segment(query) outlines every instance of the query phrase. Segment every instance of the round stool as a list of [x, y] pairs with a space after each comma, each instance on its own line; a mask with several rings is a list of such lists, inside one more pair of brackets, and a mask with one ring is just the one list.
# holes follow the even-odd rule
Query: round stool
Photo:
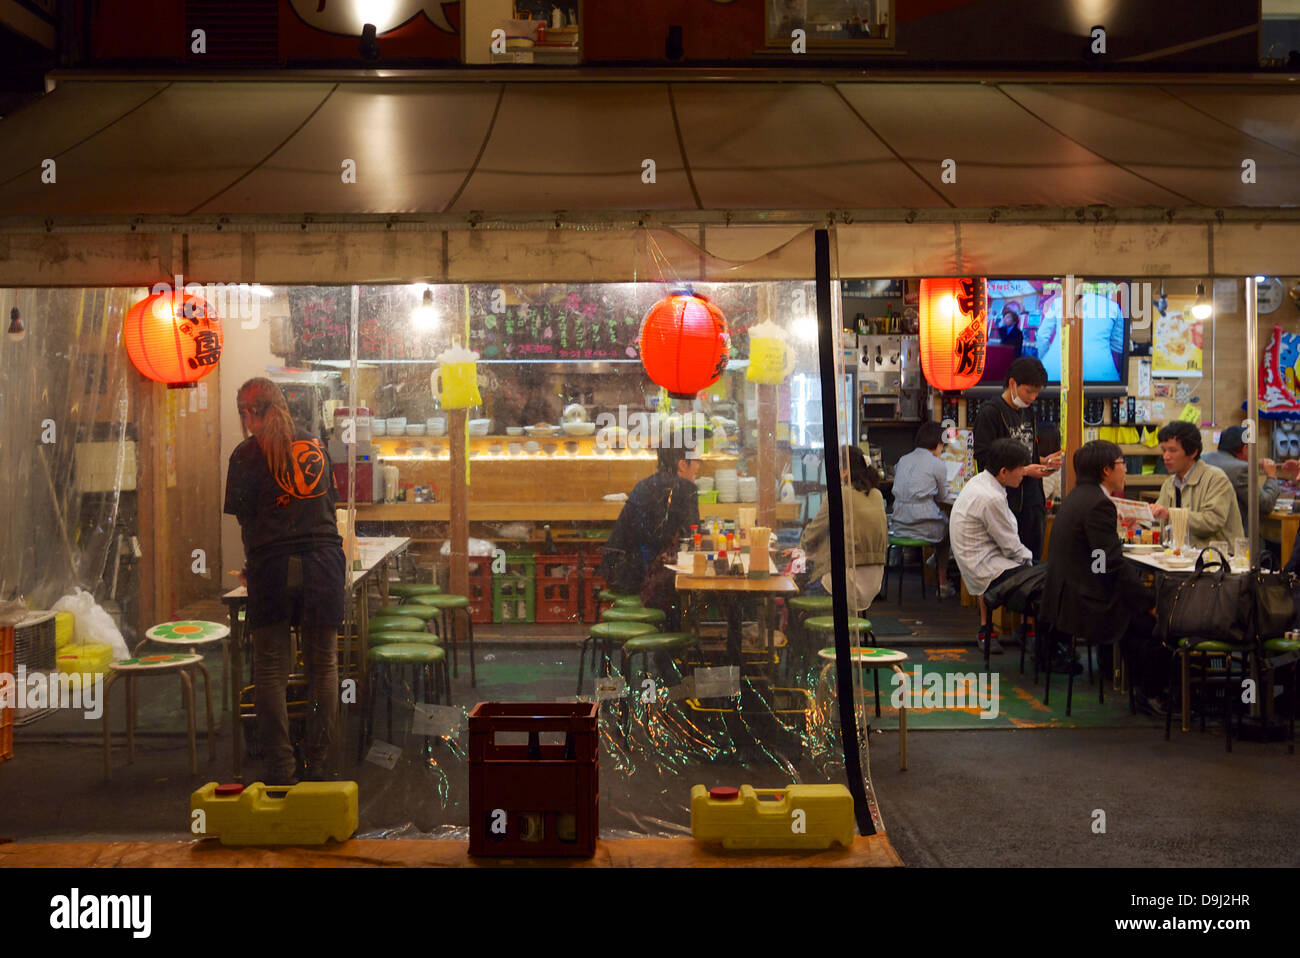
[[[826, 640], [834, 641], [834, 619], [832, 615], [811, 616], [803, 621], [803, 627], [811, 635], [816, 643]], [[850, 616], [848, 622], [851, 643], [865, 641], [868, 646], [875, 646], [876, 640], [869, 620]], [[880, 716], [878, 677], [873, 671], [873, 687], [876, 699], [876, 717]]]
[[470, 660], [471, 682], [472, 687], [477, 687], [473, 627], [469, 598], [464, 596], [449, 594], [431, 594], [413, 597], [409, 604], [429, 607], [438, 611], [437, 632], [451, 648], [453, 677], [458, 678], [458, 647], [460, 643], [455, 640], [454, 631], [454, 618], [457, 613], [463, 613], [466, 626]]
[[397, 616], [402, 617], [412, 617], [420, 619], [426, 622], [438, 616], [438, 610], [427, 606], [411, 603], [398, 605], [386, 605], [381, 607], [373, 614], [377, 617]]
[[368, 631], [372, 633], [386, 631], [425, 631], [425, 622], [421, 617], [413, 616], [385, 616], [376, 616], [368, 620]]
[[[1288, 697], [1291, 704], [1291, 712], [1289, 722], [1288, 753], [1295, 754], [1295, 725], [1298, 697], [1294, 684], [1300, 672], [1300, 657], [1292, 657], [1290, 664], [1292, 678], [1291, 684], [1286, 687], [1292, 692]], [[1279, 637], [1265, 640], [1263, 645], [1264, 652], [1276, 655], [1300, 653], [1300, 640]], [[1261, 664], [1271, 672], [1276, 668], [1270, 665], [1267, 657], [1263, 657]], [[1265, 687], [1275, 687], [1274, 682]]]
[[[184, 651], [199, 654], [199, 646], [220, 642], [223, 660], [222, 691], [222, 711], [229, 711], [231, 702], [229, 678], [230, 672], [229, 644], [227, 640], [230, 634], [230, 627], [220, 623], [198, 620], [185, 620], [161, 623], [147, 630], [143, 641], [137, 645], [135, 652], [137, 657], [147, 641], [169, 647], [169, 651], [177, 652]], [[203, 676], [206, 689], [211, 681], [205, 665], [201, 660], [196, 667]], [[213, 718], [209, 715], [210, 725]]]
[[623, 593], [608, 589], [602, 589], [598, 591], [597, 596], [602, 602], [608, 602], [617, 604], [628, 601], [636, 604], [640, 604], [640, 599], [638, 595]]
[[[126, 690], [126, 733], [129, 764], [134, 762], [134, 732], [136, 708], [135, 682], [142, 677], [180, 674], [183, 703], [186, 711], [188, 740], [191, 774], [197, 774], [196, 737], [192, 670], [203, 659], [198, 653], [175, 653], [122, 659], [109, 664], [110, 673], [104, 682], [102, 693], [102, 724], [105, 780], [111, 779], [111, 739], [109, 709], [109, 691], [118, 678], [124, 681]], [[207, 692], [208, 735], [211, 759], [215, 759], [214, 723], [209, 685]]]
[[[695, 635], [687, 633], [652, 633], [629, 639], [622, 643], [620, 669], [628, 686], [630, 696], [635, 683], [631, 664], [634, 657], [638, 655], [643, 656], [643, 667], [647, 665], [649, 657], [661, 653], [674, 652], [694, 646], [698, 649], [699, 640]], [[630, 732], [632, 710], [627, 707], [626, 698], [622, 705], [625, 735]]]
[[[828, 595], [798, 595], [786, 600], [790, 615], [790, 639], [797, 644], [800, 672], [807, 664], [811, 649], [804, 623], [808, 617], [832, 614], [833, 598]], [[794, 669], [793, 659], [796, 646], [792, 645], [787, 654], [787, 675]]]
[[648, 635], [658, 634], [656, 627], [645, 622], [621, 621], [607, 621], [593, 624], [580, 652], [580, 661], [578, 681], [575, 694], [581, 694], [587, 648], [590, 643], [592, 647], [592, 659], [593, 679], [596, 672], [596, 662], [597, 646], [601, 649], [605, 660], [608, 661], [613, 644], [617, 643], [621, 646], [628, 640]]
[[[900, 664], [909, 660], [907, 654], [896, 650], [872, 647], [850, 647], [851, 662], [871, 669], [874, 677], [880, 668], [888, 668], [899, 674], [904, 674]], [[831, 697], [827, 691], [830, 687], [826, 679], [836, 664], [836, 648], [830, 647], [819, 650], [818, 657], [826, 663], [819, 678], [816, 699], [823, 715], [827, 713]], [[900, 732], [899, 749], [901, 770], [907, 770], [907, 707], [905, 701], [899, 706], [899, 728]], [[880, 716], [878, 683], [876, 683], [876, 715]], [[822, 702], [828, 703], [826, 708], [820, 707]]]
[[369, 634], [369, 646], [373, 648], [378, 646], [397, 643], [441, 645], [441, 638], [435, 634], [425, 631], [393, 630], [378, 631]]
[[405, 600], [418, 596], [441, 594], [441, 589], [438, 585], [430, 583], [391, 583], [388, 589], [389, 595], [398, 597]]
[[[925, 564], [924, 549], [933, 548], [935, 543], [923, 539], [906, 537], [890, 536], [889, 541], [889, 554], [897, 548], [899, 559], [898, 563], [899, 577], [898, 602], [902, 605], [902, 591], [903, 577], [907, 568], [906, 559], [907, 550], [912, 549], [918, 550], [919, 559], [917, 564], [920, 574], [921, 596], [925, 600]], [[888, 554], [884, 573], [886, 582], [891, 565]], [[887, 592], [887, 586], [882, 584], [882, 591]]]
[[660, 609], [621, 607], [617, 605], [602, 612], [600, 621], [607, 622], [638, 622], [652, 625], [657, 628], [662, 627], [666, 620], [666, 614]]
[[408, 666], [412, 668], [412, 684], [413, 698], [422, 677], [425, 703], [431, 701], [431, 690], [447, 704], [451, 703], [450, 683], [447, 674], [445, 651], [437, 645], [422, 643], [396, 643], [380, 645], [369, 650], [368, 658], [371, 666], [367, 692], [367, 712], [366, 733], [361, 738], [362, 750], [373, 733], [373, 713], [379, 668], [384, 668], [387, 693], [388, 740], [391, 744], [393, 738], [392, 717], [392, 669]]

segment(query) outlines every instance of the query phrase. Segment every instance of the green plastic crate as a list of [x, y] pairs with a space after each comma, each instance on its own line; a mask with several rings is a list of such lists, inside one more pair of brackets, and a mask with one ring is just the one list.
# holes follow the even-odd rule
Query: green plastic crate
[[507, 572], [493, 575], [493, 623], [534, 622], [536, 605], [535, 562], [533, 552], [510, 552], [506, 554]]

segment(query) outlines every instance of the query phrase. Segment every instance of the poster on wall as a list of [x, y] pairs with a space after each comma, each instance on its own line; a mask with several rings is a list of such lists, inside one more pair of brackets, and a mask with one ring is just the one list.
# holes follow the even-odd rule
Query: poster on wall
[[1203, 373], [1203, 321], [1193, 318], [1191, 310], [1194, 301], [1193, 297], [1168, 297], [1168, 311], [1163, 315], [1157, 314], [1154, 321], [1152, 345], [1152, 375], [1156, 377], [1201, 377]]
[[940, 457], [945, 467], [949, 499], [955, 499], [969, 479], [977, 473], [974, 455], [974, 436], [973, 429], [956, 429], [955, 438], [950, 440], [943, 446]]

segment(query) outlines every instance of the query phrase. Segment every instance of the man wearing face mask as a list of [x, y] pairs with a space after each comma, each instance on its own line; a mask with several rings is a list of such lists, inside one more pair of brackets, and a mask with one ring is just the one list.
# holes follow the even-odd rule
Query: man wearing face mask
[[1008, 488], [1008, 504], [1017, 522], [1019, 538], [1037, 561], [1041, 558], [1046, 516], [1043, 479], [1059, 468], [1062, 453], [1057, 452], [1040, 463], [1036, 417], [1031, 407], [1048, 380], [1041, 361], [1031, 357], [1021, 357], [1011, 362], [1002, 394], [980, 406], [974, 425], [974, 453], [980, 469], [986, 468], [985, 459], [993, 441], [1009, 437], [1025, 448], [1030, 455], [1030, 464], [1025, 468], [1024, 479], [1018, 488]]

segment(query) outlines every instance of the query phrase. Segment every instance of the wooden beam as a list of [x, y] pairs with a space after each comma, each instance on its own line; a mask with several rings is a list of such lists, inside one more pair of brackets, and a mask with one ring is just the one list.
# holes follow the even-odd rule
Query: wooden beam
[[1073, 290], [1063, 289], [1063, 358], [1068, 372], [1062, 391], [1062, 417], [1064, 428], [1062, 439], [1064, 470], [1061, 492], [1062, 498], [1074, 487], [1076, 479], [1073, 463], [1073, 454], [1082, 444], [1083, 380], [1083, 349], [1082, 318], [1075, 315]]
[[468, 509], [469, 487], [467, 468], [467, 411], [462, 409], [448, 411], [448, 432], [450, 439], [450, 533], [451, 545], [449, 586], [451, 594], [469, 596], [468, 561], [469, 515]]

